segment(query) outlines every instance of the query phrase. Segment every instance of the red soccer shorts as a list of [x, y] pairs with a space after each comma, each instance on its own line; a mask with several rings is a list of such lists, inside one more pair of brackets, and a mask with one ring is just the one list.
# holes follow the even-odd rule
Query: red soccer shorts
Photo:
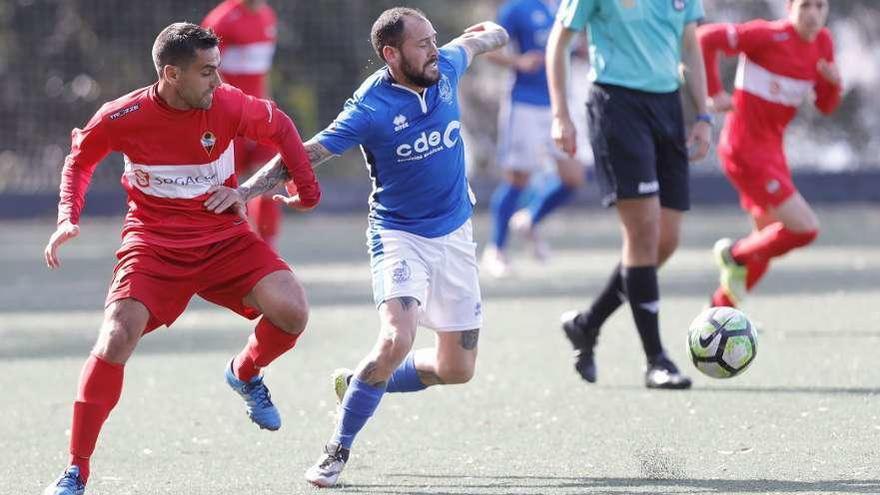
[[774, 156], [769, 154], [760, 156], [744, 157], [734, 153], [733, 155], [719, 154], [723, 171], [739, 194], [741, 207], [755, 218], [761, 216], [771, 208], [777, 207], [792, 196], [797, 190], [794, 185], [791, 175], [783, 155]]
[[261, 279], [273, 272], [290, 269], [286, 262], [277, 255], [272, 248], [252, 232], [205, 246], [193, 248], [177, 249], [139, 244], [121, 247], [117, 254], [118, 260], [105, 305], [124, 298], [132, 298], [144, 304], [151, 314], [145, 333], [149, 332], [161, 325], [170, 326], [182, 313], [193, 295], [197, 295], [211, 302], [229, 309], [249, 319], [254, 319], [260, 315], [259, 310], [244, 305], [243, 299]]

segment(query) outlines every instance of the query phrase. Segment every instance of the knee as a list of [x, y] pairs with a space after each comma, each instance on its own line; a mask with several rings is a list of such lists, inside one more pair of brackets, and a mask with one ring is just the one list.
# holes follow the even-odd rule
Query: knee
[[475, 361], [467, 361], [467, 362], [451, 364], [445, 363], [438, 363], [437, 368], [437, 374], [443, 384], [461, 384], [469, 382], [473, 377], [475, 373]]
[[661, 239], [658, 251], [658, 263], [662, 265], [665, 261], [669, 259], [676, 250], [679, 244], [679, 239], [676, 235], [676, 237], [670, 237]]
[[803, 247], [812, 243], [818, 238], [819, 233], [818, 224], [815, 229], [807, 230], [808, 231], [795, 232], [795, 234], [798, 238], [798, 244]]
[[144, 332], [148, 313], [145, 318], [135, 314], [122, 305], [114, 304], [107, 311], [96, 343], [92, 352], [97, 356], [108, 361], [116, 363], [125, 363], [137, 345]]
[[656, 263], [660, 250], [660, 239], [659, 232], [651, 224], [643, 224], [635, 227], [631, 226], [627, 228], [624, 246], [625, 251], [630, 257], [634, 257], [643, 262], [653, 259], [652, 263]]
[[371, 382], [387, 381], [388, 379], [404, 360], [412, 348], [414, 339], [408, 337], [404, 335], [386, 335], [381, 337], [368, 361], [364, 367], [360, 375], [361, 379]]
[[576, 174], [571, 176], [565, 176], [561, 177], [562, 182], [566, 188], [573, 190], [580, 188], [585, 182], [585, 178], [581, 175]]
[[298, 334], [304, 331], [308, 323], [309, 311], [309, 306], [304, 294], [297, 294], [289, 299], [277, 309], [267, 312], [266, 315], [270, 320], [274, 324], [284, 332], [292, 334]]
[[529, 184], [530, 176], [529, 172], [517, 171], [511, 171], [507, 176], [507, 180], [514, 188], [519, 189], [523, 189]]
[[577, 165], [574, 169], [559, 169], [559, 177], [563, 185], [567, 188], [573, 190], [577, 189], [585, 183], [586, 179], [585, 174], [581, 166]]
[[414, 336], [404, 331], [389, 330], [385, 332], [378, 345], [378, 360], [383, 364], [396, 368], [405, 358], [411, 350], [414, 343]]
[[806, 215], [801, 224], [790, 230], [800, 237], [801, 242], [805, 245], [812, 243], [818, 238], [820, 227], [819, 221], [815, 214]]

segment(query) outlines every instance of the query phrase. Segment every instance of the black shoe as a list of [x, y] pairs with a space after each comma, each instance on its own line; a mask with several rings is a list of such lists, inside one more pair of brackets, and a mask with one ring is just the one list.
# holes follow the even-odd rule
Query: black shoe
[[660, 354], [649, 361], [645, 377], [645, 384], [647, 388], [664, 389], [689, 389], [692, 384], [691, 379], [681, 373], [673, 362], [664, 354]]
[[598, 335], [598, 331], [585, 329], [576, 323], [577, 312], [571, 311], [562, 315], [562, 329], [575, 350], [575, 369], [583, 379], [590, 383], [595, 383], [597, 379], [597, 371], [594, 359], [593, 351]]

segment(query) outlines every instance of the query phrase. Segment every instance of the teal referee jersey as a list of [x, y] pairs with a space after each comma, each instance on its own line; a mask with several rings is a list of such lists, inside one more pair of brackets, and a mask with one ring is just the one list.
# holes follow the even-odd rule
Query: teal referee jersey
[[557, 12], [557, 19], [568, 29], [579, 31], [589, 27], [591, 71], [589, 76], [594, 82], [611, 84], [642, 91], [656, 93], [666, 93], [674, 91], [680, 87], [679, 65], [681, 61], [681, 41], [685, 25], [695, 22], [705, 16], [701, 0], [563, 0]]

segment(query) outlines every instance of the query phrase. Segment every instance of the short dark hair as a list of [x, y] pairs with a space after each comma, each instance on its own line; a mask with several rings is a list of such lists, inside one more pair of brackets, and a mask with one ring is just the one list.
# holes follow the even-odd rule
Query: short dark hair
[[212, 30], [204, 28], [198, 25], [186, 22], [176, 22], [163, 29], [156, 38], [152, 50], [152, 58], [157, 71], [161, 73], [162, 67], [169, 65], [185, 67], [195, 59], [197, 55], [196, 51], [213, 48], [219, 46], [221, 40]]
[[403, 35], [405, 30], [404, 21], [405, 16], [419, 17], [424, 19], [428, 19], [423, 12], [414, 8], [400, 7], [396, 7], [384, 11], [376, 20], [373, 25], [371, 31], [371, 42], [373, 47], [380, 59], [385, 60], [382, 52], [385, 46], [391, 46], [399, 49], [403, 42]]

